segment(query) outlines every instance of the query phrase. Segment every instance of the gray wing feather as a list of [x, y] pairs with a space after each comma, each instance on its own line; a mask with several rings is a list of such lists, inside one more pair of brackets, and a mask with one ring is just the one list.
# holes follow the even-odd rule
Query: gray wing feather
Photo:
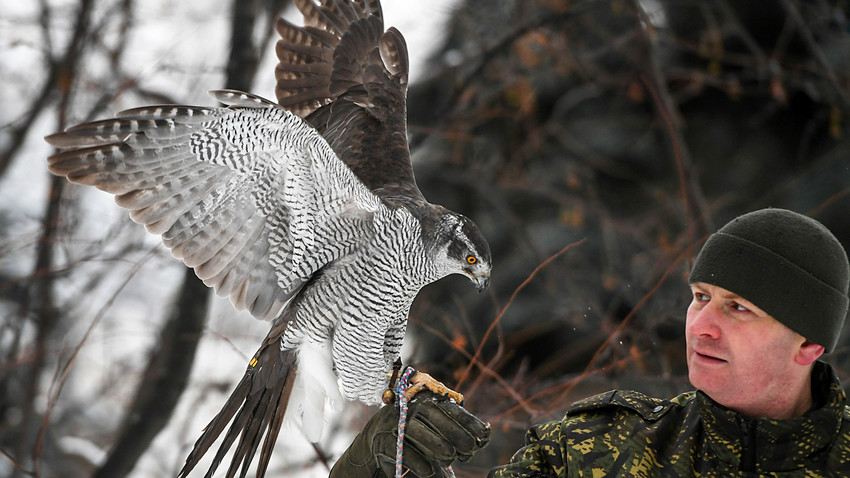
[[257, 318], [274, 319], [289, 300], [314, 273], [328, 263], [349, 253], [365, 235], [370, 234], [372, 215], [383, 205], [337, 157], [322, 137], [305, 121], [260, 97], [224, 89], [212, 95], [230, 107], [154, 106], [123, 111], [113, 119], [83, 124], [47, 138], [50, 143], [65, 150], [49, 157], [51, 171], [77, 183], [91, 185], [116, 195], [116, 204], [130, 210], [131, 218], [162, 238], [164, 244], [221, 296], [228, 296], [238, 309], [247, 308]]

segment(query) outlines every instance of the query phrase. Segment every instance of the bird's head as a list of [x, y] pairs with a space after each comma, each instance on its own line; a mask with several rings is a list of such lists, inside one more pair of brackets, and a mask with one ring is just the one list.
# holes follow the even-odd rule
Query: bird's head
[[437, 261], [440, 265], [444, 275], [455, 274], [461, 274], [466, 276], [475, 284], [479, 291], [483, 291], [489, 286], [491, 266], [491, 255], [489, 245], [474, 222], [459, 214], [453, 213], [448, 213], [441, 218], [438, 227], [438, 256]]

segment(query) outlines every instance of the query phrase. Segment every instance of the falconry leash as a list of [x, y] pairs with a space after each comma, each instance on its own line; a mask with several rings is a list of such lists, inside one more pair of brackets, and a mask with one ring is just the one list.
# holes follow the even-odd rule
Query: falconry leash
[[[395, 478], [401, 478], [403, 475], [403, 454], [404, 440], [408, 408], [408, 399], [406, 393], [409, 383], [410, 377], [416, 373], [416, 370], [408, 366], [396, 383], [395, 391], [399, 402], [399, 415], [397, 443], [395, 473]], [[450, 464], [445, 468], [450, 478], [456, 477]]]

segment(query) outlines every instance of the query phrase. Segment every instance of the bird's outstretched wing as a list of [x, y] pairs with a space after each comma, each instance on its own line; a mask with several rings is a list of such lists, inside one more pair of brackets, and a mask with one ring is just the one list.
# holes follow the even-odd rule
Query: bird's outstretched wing
[[294, 0], [304, 17], [304, 27], [296, 26], [280, 18], [275, 25], [281, 37], [276, 48], [279, 63], [275, 70], [277, 82], [276, 93], [279, 104], [306, 118], [325, 138], [337, 154], [367, 187], [391, 204], [398, 199], [425, 201], [414, 180], [407, 139], [406, 108], [406, 94], [409, 66], [407, 48], [403, 37], [394, 27], [385, 31], [380, 6], [378, 0], [322, 0], [317, 4], [310, 0]]
[[153, 106], [119, 112], [114, 119], [85, 123], [45, 138], [63, 151], [49, 157], [49, 171], [80, 184], [92, 185], [115, 195], [116, 204], [131, 210], [130, 217], [154, 234], [160, 234], [165, 245], [221, 296], [228, 296], [238, 309], [247, 309], [256, 317], [266, 319], [277, 317], [287, 302], [314, 273], [324, 265], [348, 253], [369, 232], [373, 215], [383, 205], [337, 157], [323, 138], [301, 118], [262, 98], [231, 90], [211, 92], [229, 107]]

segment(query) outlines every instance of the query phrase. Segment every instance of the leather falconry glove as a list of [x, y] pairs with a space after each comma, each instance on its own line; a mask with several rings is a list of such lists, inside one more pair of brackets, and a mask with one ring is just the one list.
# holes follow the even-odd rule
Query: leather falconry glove
[[[405, 475], [426, 478], [447, 476], [445, 468], [456, 460], [467, 461], [489, 442], [490, 426], [467, 411], [460, 405], [429, 391], [421, 391], [409, 402], [404, 444], [403, 466], [410, 471]], [[395, 406], [389, 405], [384, 407], [374, 415], [335, 464], [329, 478], [366, 478], [394, 476], [399, 411]]]

